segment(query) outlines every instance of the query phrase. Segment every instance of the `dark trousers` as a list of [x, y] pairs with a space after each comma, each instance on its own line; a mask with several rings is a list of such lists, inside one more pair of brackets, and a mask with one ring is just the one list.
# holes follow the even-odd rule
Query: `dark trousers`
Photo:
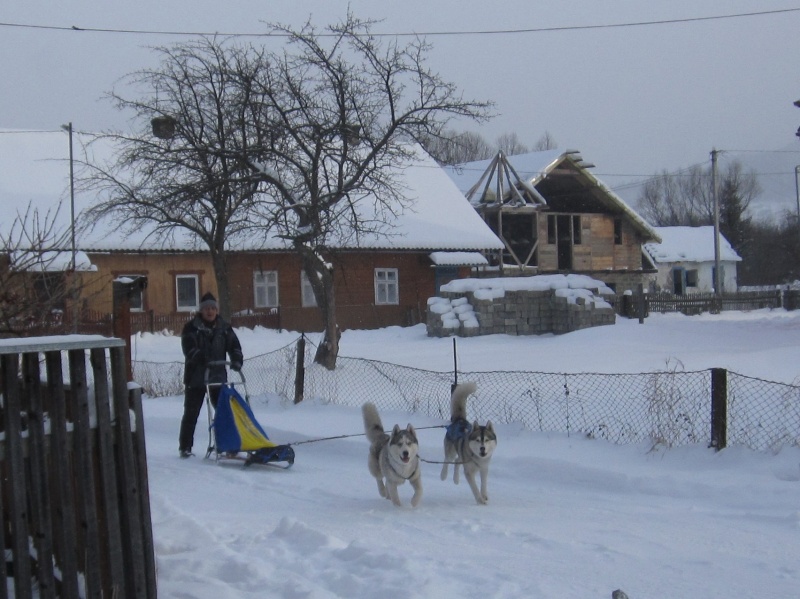
[[[195, 429], [199, 415], [203, 407], [206, 391], [206, 387], [185, 387], [184, 411], [180, 426], [179, 439], [179, 450], [186, 450], [191, 451], [193, 446]], [[215, 410], [219, 393], [221, 387], [217, 385], [213, 385], [209, 387], [212, 406]]]

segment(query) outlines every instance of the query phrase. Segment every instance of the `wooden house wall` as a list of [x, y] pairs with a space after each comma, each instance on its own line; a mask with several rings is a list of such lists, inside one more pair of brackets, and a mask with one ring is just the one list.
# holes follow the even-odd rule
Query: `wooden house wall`
[[87, 277], [87, 284], [82, 294], [87, 308], [103, 312], [112, 312], [112, 281], [120, 275], [140, 274], [148, 277], [148, 286], [144, 295], [144, 310], [152, 310], [159, 314], [176, 312], [176, 295], [175, 274], [197, 275], [200, 294], [210, 291], [217, 295], [213, 266], [210, 257], [207, 253], [115, 253], [89, 253], [90, 260], [97, 268], [97, 274], [93, 277]]
[[[370, 329], [396, 325], [403, 326], [424, 322], [427, 299], [435, 294], [434, 270], [427, 253], [364, 253], [340, 253], [330, 259], [334, 267], [334, 283], [336, 290], [336, 307], [338, 324], [343, 329]], [[300, 300], [300, 262], [292, 256], [294, 264], [279, 272], [279, 289], [282, 327], [292, 330], [317, 331], [323, 327], [318, 307], [302, 308]], [[398, 305], [375, 305], [374, 273], [376, 268], [398, 268], [399, 300]]]
[[[435, 273], [427, 252], [355, 252], [341, 253], [329, 259], [334, 266], [337, 318], [341, 329], [355, 328], [366, 329], [397, 325], [402, 326], [424, 322], [427, 299], [435, 294]], [[175, 313], [175, 274], [194, 274], [198, 276], [200, 294], [210, 291], [218, 296], [211, 260], [207, 253], [141, 254], [108, 253], [89, 255], [98, 270], [87, 278], [82, 295], [84, 307], [102, 312], [112, 312], [112, 281], [122, 274], [141, 274], [148, 277], [144, 309], [160, 314]], [[301, 262], [293, 253], [231, 253], [228, 257], [229, 280], [231, 287], [231, 311], [255, 310], [253, 275], [257, 271], [277, 271], [279, 304], [282, 327], [289, 330], [318, 331], [323, 327], [318, 307], [301, 307]], [[376, 268], [398, 268], [399, 303], [395, 305], [375, 305], [374, 272]], [[459, 277], [469, 276], [470, 268], [460, 268]]]
[[540, 271], [544, 272], [557, 270], [558, 264], [557, 245], [548, 243], [548, 222], [547, 213], [542, 213], [538, 220], [538, 228], [537, 233], [539, 242], [538, 247], [538, 267]]
[[[614, 224], [615, 216], [610, 214], [581, 214], [581, 243], [573, 246], [573, 264], [572, 271], [636, 270], [641, 269], [641, 241], [635, 230], [625, 218], [622, 222], [622, 244], [614, 244]], [[545, 212], [539, 220], [538, 230], [539, 242], [539, 261], [538, 265], [540, 272], [558, 271], [558, 252], [557, 245], [548, 243], [547, 216]]]
[[[585, 270], [613, 270], [619, 268], [626, 268], [623, 266], [618, 266], [616, 247], [614, 243], [614, 218], [607, 215], [591, 215], [591, 217], [582, 217], [590, 222], [590, 234], [585, 238], [591, 241], [589, 242], [593, 252], [593, 259], [590, 267]], [[623, 246], [625, 241], [625, 237], [623, 233]]]
[[627, 220], [623, 218], [622, 225], [622, 244], [614, 245], [614, 254], [615, 270], [626, 269], [632, 270], [642, 268], [642, 239]]

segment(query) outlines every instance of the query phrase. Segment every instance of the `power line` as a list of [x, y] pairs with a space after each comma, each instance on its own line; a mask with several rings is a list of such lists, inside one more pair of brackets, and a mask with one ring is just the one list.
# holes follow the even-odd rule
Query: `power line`
[[58, 133], [63, 132], [61, 129], [45, 130], [38, 129], [32, 130], [12, 129], [4, 130], [0, 129], [0, 135], [26, 134], [54, 133]]
[[[507, 35], [622, 28], [678, 24], [772, 15], [800, 12], [800, 7], [774, 10], [696, 17], [604, 24], [577, 25], [516, 29], [456, 31], [373, 33], [355, 34], [359, 37], [432, 37], [488, 35]], [[71, 32], [140, 35], [183, 36], [261, 37], [271, 37], [275, 38], [290, 37], [290, 33], [279, 31], [256, 33], [228, 32], [156, 30], [99, 28], [73, 26], [61, 26], [0, 22], [0, 27]], [[317, 37], [338, 37], [338, 33], [320, 33]]]
[[[672, 178], [688, 176], [696, 176], [692, 171], [698, 167], [705, 167], [709, 161], [702, 161], [673, 171], [665, 170], [658, 172], [645, 174], [623, 173], [606, 173], [591, 171], [594, 177], [627, 177], [639, 179], [614, 186], [606, 185], [613, 191], [638, 187], [644, 184], [648, 179], [663, 178]], [[63, 129], [55, 129], [51, 130], [37, 129], [24, 130], [20, 129], [0, 129], [0, 135], [29, 134], [42, 134], [63, 133]], [[790, 150], [719, 150], [718, 153], [800, 153], [800, 149], [796, 151]], [[755, 171], [757, 176], [778, 176], [793, 175], [794, 171], [762, 172]], [[485, 168], [461, 166], [459, 170], [467, 172], [483, 173]], [[521, 170], [520, 174], [532, 177], [539, 172]], [[96, 133], [75, 130], [74, 134], [89, 135], [96, 135]], [[443, 168], [440, 166], [427, 166], [423, 168]]]

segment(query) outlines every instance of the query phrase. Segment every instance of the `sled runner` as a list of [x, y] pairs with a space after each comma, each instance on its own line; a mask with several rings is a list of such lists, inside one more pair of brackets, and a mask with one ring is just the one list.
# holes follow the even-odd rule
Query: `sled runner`
[[[255, 464], [268, 465], [289, 468], [294, 462], [294, 449], [289, 445], [279, 445], [271, 441], [255, 417], [250, 406], [243, 373], [239, 371], [241, 383], [245, 393], [244, 399], [235, 386], [234, 382], [222, 383], [217, 400], [216, 411], [212, 408], [210, 387], [207, 400], [209, 420], [209, 444], [206, 459], [214, 453], [215, 460], [236, 459], [244, 461], [245, 467]], [[285, 465], [278, 464], [285, 461]]]

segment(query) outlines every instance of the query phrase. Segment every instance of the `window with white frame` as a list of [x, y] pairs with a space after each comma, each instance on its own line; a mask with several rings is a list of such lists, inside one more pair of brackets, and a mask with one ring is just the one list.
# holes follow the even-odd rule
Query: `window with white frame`
[[175, 275], [176, 291], [176, 310], [179, 312], [196, 311], [199, 309], [199, 284], [198, 275]]
[[302, 307], [316, 307], [317, 303], [315, 295], [307, 274], [304, 270], [301, 270], [300, 276], [301, 284], [301, 303]]
[[254, 294], [254, 306], [257, 308], [270, 308], [279, 306], [278, 286], [278, 271], [255, 271], [253, 280]]
[[375, 268], [375, 302], [377, 305], [386, 304], [392, 304], [397, 305], [399, 301], [398, 272], [397, 268]]
[[[129, 296], [130, 300], [130, 311], [135, 312], [142, 312], [144, 309], [144, 289], [138, 288], [131, 292]], [[118, 278], [128, 278], [132, 280], [146, 276], [139, 274], [123, 274], [118, 276]]]

